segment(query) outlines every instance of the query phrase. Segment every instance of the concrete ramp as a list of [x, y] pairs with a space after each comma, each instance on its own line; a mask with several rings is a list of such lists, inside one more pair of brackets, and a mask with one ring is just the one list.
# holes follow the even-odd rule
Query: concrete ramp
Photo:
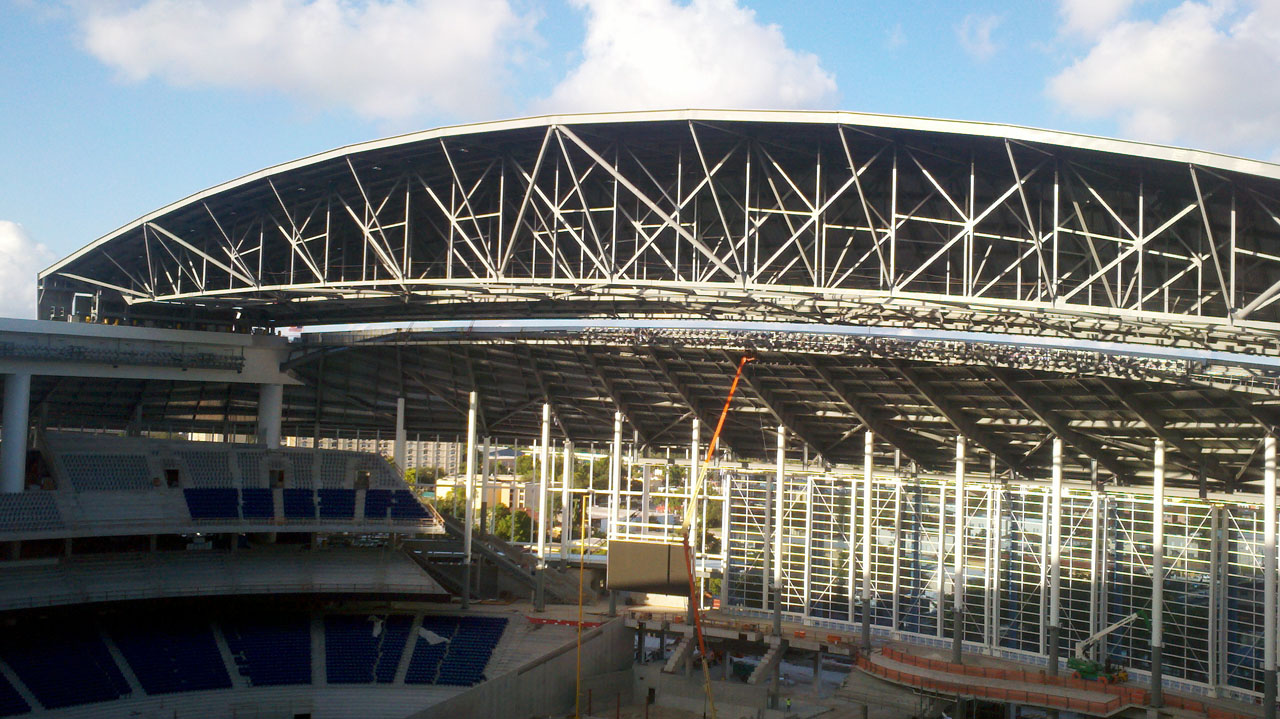
[[681, 640], [663, 667], [663, 671], [667, 673], [675, 673], [688, 659], [693, 651], [694, 643], [694, 638], [690, 636]]
[[748, 678], [748, 684], [759, 684], [771, 676], [781, 661], [786, 650], [787, 646], [785, 641], [780, 641], [776, 644], [772, 645], [759, 664]]

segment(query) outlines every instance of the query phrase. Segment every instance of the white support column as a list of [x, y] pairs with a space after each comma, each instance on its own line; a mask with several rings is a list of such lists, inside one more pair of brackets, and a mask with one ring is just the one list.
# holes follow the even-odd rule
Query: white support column
[[785, 461], [786, 431], [783, 425], [778, 425], [777, 432], [776, 472], [774, 497], [775, 501], [774, 512], [774, 549], [773, 586], [780, 590], [782, 583], [783, 538], [783, 515], [786, 491], [785, 482]]
[[1264, 440], [1264, 543], [1264, 612], [1264, 719], [1275, 719], [1277, 694], [1277, 501], [1277, 447], [1275, 435], [1267, 435]]
[[1048, 671], [1050, 675], [1057, 676], [1059, 669], [1060, 646], [1061, 576], [1061, 529], [1063, 443], [1060, 437], [1054, 436], [1052, 444], [1052, 468], [1048, 525], [1048, 536], [1049, 603], [1047, 622], [1047, 653], [1049, 661]]
[[873, 514], [873, 476], [874, 434], [869, 429], [864, 435], [863, 490], [863, 512], [862, 531], [863, 535], [861, 599], [862, 607], [862, 643], [864, 651], [871, 652], [872, 599], [872, 546], [874, 531], [872, 526]]
[[261, 384], [259, 388], [259, 397], [257, 427], [258, 441], [270, 449], [278, 448], [280, 442], [283, 394], [283, 384]]
[[0, 438], [0, 493], [16, 494], [24, 491], [29, 424], [29, 410], [31, 373], [14, 373], [5, 376], [4, 385], [3, 426]]
[[469, 393], [469, 405], [467, 426], [464, 493], [464, 562], [462, 607], [467, 608], [470, 602], [471, 568], [473, 559], [472, 546], [472, 536], [474, 520], [474, 493], [475, 459], [478, 406], [478, 393], [474, 390]]
[[721, 529], [721, 606], [727, 609], [729, 596], [728, 591], [729, 581], [729, 551], [731, 495], [732, 476], [726, 473], [722, 478], [721, 490], [722, 494]]
[[697, 524], [698, 518], [697, 513], [692, 501], [693, 488], [697, 483], [700, 472], [705, 469], [701, 466], [700, 435], [700, 421], [697, 417], [693, 421], [690, 457], [690, 472], [685, 485], [685, 493], [687, 498], [685, 502], [685, 511], [689, 516], [690, 545], [694, 555], [696, 571], [698, 528]]
[[482, 515], [480, 522], [481, 528], [490, 533], [497, 535], [490, 521], [491, 513], [487, 506], [489, 495], [489, 482], [491, 475], [491, 468], [492, 442], [490, 436], [485, 436], [482, 446], [482, 453], [479, 500], [478, 505]]
[[814, 479], [812, 474], [805, 474], [804, 513], [804, 548], [802, 560], [803, 566], [802, 611], [805, 623], [810, 617], [812, 606], [812, 575], [813, 501]]
[[958, 435], [956, 441], [955, 470], [955, 504], [953, 552], [954, 565], [952, 581], [953, 607], [953, 624], [952, 663], [962, 663], [962, 649], [964, 629], [965, 556], [965, 440], [963, 435]]
[[393, 449], [393, 460], [399, 472], [403, 474], [406, 470], [406, 456], [407, 434], [405, 428], [405, 397], [398, 397], [396, 405], [396, 422]]
[[563, 468], [561, 494], [561, 505], [562, 503], [560, 554], [562, 560], [567, 562], [572, 538], [573, 523], [572, 518], [572, 501], [571, 490], [574, 473], [574, 453], [572, 440], [566, 439], [563, 445]]
[[608, 537], [611, 539], [618, 536], [618, 528], [619, 518], [622, 513], [620, 500], [622, 453], [622, 425], [623, 417], [621, 411], [615, 411], [613, 439], [611, 454], [610, 471], [610, 496]]
[[550, 523], [549, 486], [551, 475], [550, 428], [550, 404], [545, 402], [542, 406], [541, 439], [539, 460], [540, 464], [538, 504], [538, 519], [536, 523], [537, 533], [536, 548], [539, 572], [546, 566], [545, 554], [547, 537]]
[[1163, 440], [1157, 439], [1154, 447], [1152, 525], [1151, 666], [1151, 707], [1158, 708], [1162, 706], [1163, 651], [1163, 600], [1164, 578], [1164, 521], [1165, 487], [1165, 449]]

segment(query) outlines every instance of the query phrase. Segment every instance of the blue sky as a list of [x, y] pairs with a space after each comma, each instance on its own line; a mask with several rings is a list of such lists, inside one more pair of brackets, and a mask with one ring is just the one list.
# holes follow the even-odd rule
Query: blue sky
[[830, 0], [137, 0], [0, 0], [0, 170], [0, 315], [30, 316], [34, 271], [140, 215], [203, 188], [279, 162], [380, 136], [449, 124], [558, 111], [633, 109], [639, 107], [762, 107], [836, 109], [989, 121], [1163, 142], [1268, 159], [1280, 159], [1280, 8], [1275, 0], [1064, 0], [1020, 3]]

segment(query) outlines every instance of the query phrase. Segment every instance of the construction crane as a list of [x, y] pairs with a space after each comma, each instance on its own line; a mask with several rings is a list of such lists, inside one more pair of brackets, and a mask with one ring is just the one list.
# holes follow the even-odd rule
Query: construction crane
[[1087, 659], [1087, 652], [1094, 645], [1110, 634], [1141, 619], [1149, 626], [1150, 622], [1146, 612], [1137, 611], [1077, 643], [1074, 656], [1068, 660], [1067, 667], [1073, 671], [1073, 677], [1112, 683], [1121, 683], [1128, 680], [1127, 671], [1123, 668], [1113, 670], [1105, 663]]
[[[721, 413], [707, 449], [706, 457], [695, 481], [687, 510], [684, 514], [680, 530], [688, 573], [690, 610], [694, 620], [694, 629], [699, 649], [706, 697], [711, 719], [717, 718], [708, 663], [708, 653], [702, 629], [700, 598], [697, 594], [694, 576], [695, 572], [694, 559], [690, 538], [691, 530], [690, 518], [695, 510], [702, 487], [710, 466], [733, 398], [746, 365], [755, 359], [751, 354], [745, 354], [739, 362]], [[726, 543], [729, 539], [725, 537], [721, 540]]]

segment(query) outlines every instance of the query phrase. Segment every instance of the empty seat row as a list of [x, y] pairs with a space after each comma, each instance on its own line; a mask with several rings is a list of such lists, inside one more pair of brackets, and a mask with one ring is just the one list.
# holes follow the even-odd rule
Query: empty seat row
[[228, 647], [235, 661], [237, 671], [249, 681], [251, 686], [269, 686], [311, 684], [311, 635], [309, 614], [280, 614], [224, 620], [221, 624]]
[[384, 519], [388, 518], [409, 520], [414, 519], [425, 519], [430, 517], [430, 513], [413, 495], [409, 490], [393, 490], [371, 489], [366, 492], [364, 514], [367, 519]]
[[90, 622], [73, 619], [63, 619], [58, 621], [32, 621], [5, 628], [0, 633], [0, 655], [41, 704], [46, 708], [53, 709], [94, 702], [113, 700], [131, 693], [130, 687], [94, 625]]
[[40, 490], [13, 494], [0, 494], [0, 532], [36, 531], [63, 528], [64, 524], [53, 496]]
[[[183, 490], [191, 519], [272, 519], [276, 517], [272, 490], [263, 488], [187, 488]], [[285, 488], [282, 492], [283, 517], [289, 519], [354, 519], [356, 506], [356, 490], [344, 489], [311, 489]], [[407, 490], [367, 490], [364, 516], [369, 519], [416, 520], [431, 518], [430, 512]]]
[[231, 683], [214, 635], [208, 623], [200, 618], [182, 615], [140, 617], [117, 620], [110, 630], [111, 637], [132, 669], [144, 691], [150, 695], [187, 691], [229, 688]]
[[405, 678], [405, 684], [432, 684], [462, 686], [470, 686], [485, 680], [484, 671], [507, 625], [507, 619], [499, 617], [456, 617], [427, 615], [423, 617], [422, 628], [446, 641], [435, 642], [422, 635], [417, 638]]
[[61, 454], [60, 458], [63, 470], [75, 491], [111, 491], [151, 489], [154, 485], [151, 471], [144, 454], [118, 454], [94, 452], [70, 452]]
[[407, 615], [372, 616], [362, 615], [330, 615], [325, 618], [326, 677], [329, 683], [340, 684], [371, 683], [393, 683], [413, 618]]

